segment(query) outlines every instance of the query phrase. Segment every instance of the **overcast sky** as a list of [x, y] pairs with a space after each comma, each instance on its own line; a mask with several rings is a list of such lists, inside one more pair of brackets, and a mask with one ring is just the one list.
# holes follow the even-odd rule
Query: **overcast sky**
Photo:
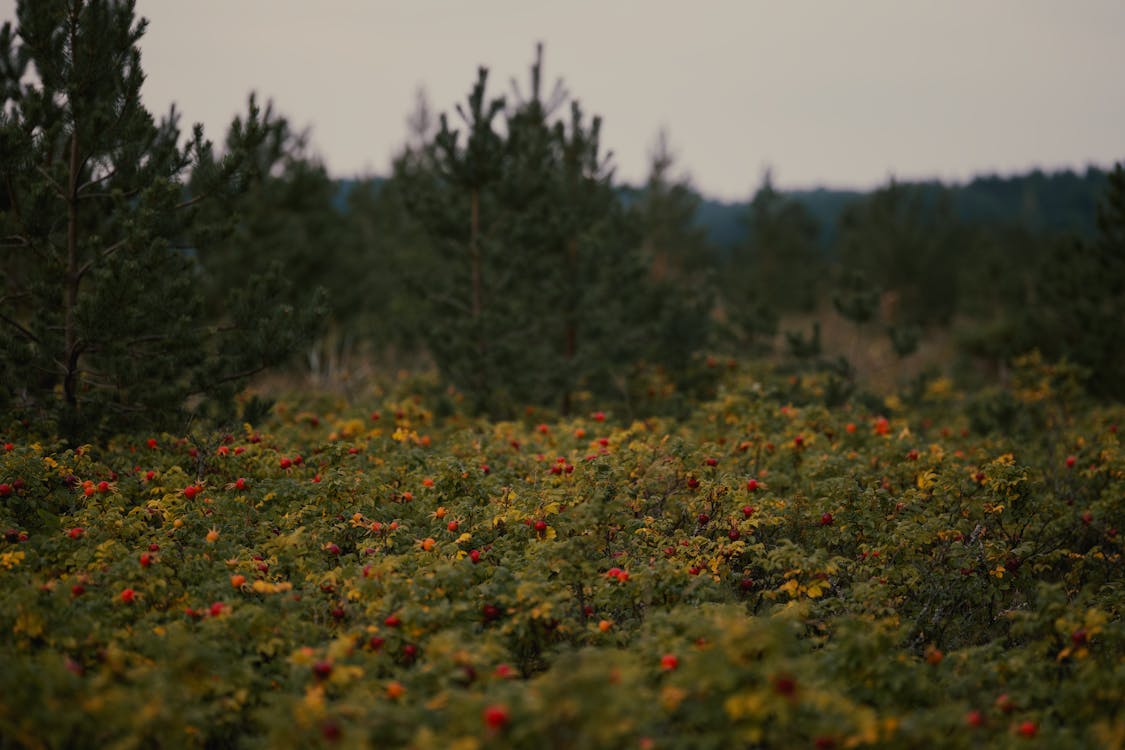
[[[137, 11], [151, 22], [142, 44], [146, 105], [160, 115], [175, 101], [187, 125], [199, 120], [216, 142], [253, 89], [300, 128], [310, 127], [313, 148], [334, 175], [383, 174], [406, 136], [406, 121], [419, 86], [424, 86], [436, 111], [450, 110], [467, 95], [480, 64], [491, 68], [494, 94], [507, 94], [512, 76], [525, 83], [536, 41], [544, 41], [547, 78], [561, 77], [587, 111], [604, 116], [603, 144], [614, 151], [621, 180], [642, 181], [657, 132], [665, 127], [680, 165], [704, 194], [729, 199], [747, 199], [769, 165], [781, 187], [872, 187], [895, 177], [963, 180], [980, 173], [1109, 165], [1125, 156], [1125, 8], [1123, 0], [749, 0], [677, 2], [654, 0], [472, 0], [320, 0], [137, 0]], [[14, 0], [0, 0], [4, 19], [14, 18]]]

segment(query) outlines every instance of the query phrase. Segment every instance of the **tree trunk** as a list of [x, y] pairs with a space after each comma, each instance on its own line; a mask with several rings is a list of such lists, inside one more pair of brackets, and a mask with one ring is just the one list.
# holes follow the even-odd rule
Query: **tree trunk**
[[[80, 164], [77, 119], [71, 122], [71, 133], [69, 147], [68, 181], [66, 197], [68, 210], [67, 239], [67, 265], [64, 296], [64, 396], [69, 409], [77, 409], [78, 393], [80, 387], [78, 371], [79, 355], [76, 314], [80, 280], [78, 246], [78, 193]], [[81, 2], [76, 2], [71, 10], [70, 45], [72, 55], [76, 55], [78, 20], [77, 16], [81, 9]]]
[[577, 296], [579, 292], [577, 274], [578, 256], [577, 239], [571, 238], [568, 243], [567, 253], [568, 269], [571, 285], [571, 297], [567, 302], [567, 310], [565, 322], [565, 343], [564, 356], [566, 364], [566, 382], [560, 409], [563, 416], [569, 416], [571, 411], [571, 384], [569, 380], [573, 371], [572, 362], [576, 354], [577, 346], [577, 324], [575, 311], [577, 306]]
[[479, 244], [480, 222], [480, 193], [479, 188], [473, 188], [471, 194], [471, 216], [470, 239], [471, 273], [472, 292], [471, 313], [473, 320], [479, 322], [482, 310], [482, 287], [481, 254]]

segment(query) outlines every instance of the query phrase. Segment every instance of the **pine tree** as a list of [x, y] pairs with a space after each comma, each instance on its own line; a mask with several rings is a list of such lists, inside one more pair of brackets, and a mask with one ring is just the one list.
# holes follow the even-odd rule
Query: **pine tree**
[[[39, 421], [54, 421], [71, 443], [142, 426], [174, 426], [188, 397], [201, 394], [226, 402], [246, 377], [283, 358], [310, 329], [309, 315], [269, 302], [277, 287], [263, 279], [247, 279], [247, 290], [231, 303], [224, 326], [212, 326], [205, 316], [197, 265], [187, 239], [193, 234], [201, 202], [230, 196], [247, 177], [241, 170], [249, 138], [223, 160], [215, 160], [199, 126], [181, 147], [176, 111], [157, 123], [141, 103], [142, 71], [138, 46], [147, 22], [134, 20], [134, 2], [107, 0], [38, 0], [17, 5], [17, 28], [6, 22], [0, 32], [3, 103], [0, 113], [0, 223], [5, 273], [4, 305], [0, 314], [0, 396], [7, 407]], [[188, 195], [184, 183], [193, 166], [206, 164], [195, 192]]]
[[445, 376], [473, 399], [480, 408], [507, 415], [522, 404], [550, 405], [565, 413], [573, 409], [575, 392], [586, 389], [605, 394], [651, 349], [654, 296], [633, 223], [617, 197], [610, 154], [602, 153], [600, 118], [587, 119], [578, 102], [570, 101], [569, 118], [557, 115], [568, 97], [560, 81], [546, 94], [540, 48], [526, 90], [514, 85], [512, 101], [486, 97], [488, 71], [481, 69], [466, 106], [458, 107], [463, 129], [453, 130], [444, 114], [432, 143], [425, 149], [414, 148], [397, 162], [393, 190], [401, 191], [421, 236], [413, 281], [424, 307], [426, 345]]
[[1059, 242], [1038, 269], [1035, 282], [1033, 303], [1025, 315], [1025, 341], [1051, 358], [1069, 360], [1088, 369], [1088, 388], [1097, 395], [1125, 400], [1125, 294], [1125, 166], [1118, 164], [1108, 176], [1108, 186], [1097, 216], [1098, 236], [1092, 241]]
[[735, 262], [744, 267], [738, 269], [732, 278], [749, 277], [749, 282], [772, 310], [810, 312], [818, 306], [826, 275], [826, 261], [818, 243], [820, 228], [816, 221], [802, 204], [783, 195], [774, 188], [771, 174], [767, 172], [746, 213], [747, 241], [735, 254]]
[[954, 220], [950, 192], [940, 186], [906, 185], [892, 181], [863, 200], [849, 206], [841, 217], [839, 229], [840, 261], [845, 268], [863, 273], [875, 287], [897, 296], [895, 323], [915, 324], [948, 323], [957, 306], [957, 277], [965, 246], [964, 229]]

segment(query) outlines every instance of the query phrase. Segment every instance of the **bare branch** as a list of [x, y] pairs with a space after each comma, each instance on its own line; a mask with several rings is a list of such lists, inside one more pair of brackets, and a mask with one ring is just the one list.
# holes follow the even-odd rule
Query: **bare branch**
[[46, 169], [41, 166], [37, 166], [37, 170], [51, 185], [60, 199], [64, 200], [68, 200], [68, 196], [61, 186], [55, 180]]
[[209, 197], [209, 193], [204, 193], [180, 203], [175, 206], [176, 209], [182, 209], [190, 207], [204, 200]]
[[38, 344], [42, 343], [38, 337], [18, 322], [0, 312], [0, 320], [7, 323], [18, 330], [26, 338]]
[[81, 194], [85, 189], [105, 181], [117, 174], [118, 168], [115, 166], [104, 175], [96, 179], [93, 179], [78, 187], [76, 193]]
[[78, 269], [77, 276], [80, 281], [84, 276], [93, 266], [95, 262], [103, 260], [113, 255], [126, 244], [126, 240], [120, 240], [99, 253], [96, 257], [89, 260]]

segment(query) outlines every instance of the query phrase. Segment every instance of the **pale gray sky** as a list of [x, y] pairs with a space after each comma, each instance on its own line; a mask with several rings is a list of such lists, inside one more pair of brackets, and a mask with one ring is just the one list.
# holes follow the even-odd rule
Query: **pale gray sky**
[[[567, 0], [554, 3], [525, 0], [320, 0], [137, 0], [137, 11], [151, 22], [142, 44], [146, 105], [159, 115], [175, 100], [187, 125], [200, 120], [216, 142], [254, 89], [299, 127], [311, 127], [312, 146], [335, 176], [387, 172], [391, 156], [403, 142], [417, 86], [426, 86], [434, 110], [450, 110], [467, 95], [479, 64], [491, 68], [494, 94], [508, 93], [510, 77], [525, 81], [537, 39], [545, 42], [547, 76], [561, 76], [588, 112], [604, 115], [604, 144], [615, 152], [621, 180], [641, 181], [657, 131], [665, 126], [681, 166], [705, 194], [730, 199], [747, 199], [768, 165], [782, 187], [875, 186], [890, 177], [964, 180], [977, 173], [1107, 165], [1125, 157], [1125, 4], [1120, 0], [694, 0]], [[2, 18], [14, 17], [14, 0], [0, 0]]]

